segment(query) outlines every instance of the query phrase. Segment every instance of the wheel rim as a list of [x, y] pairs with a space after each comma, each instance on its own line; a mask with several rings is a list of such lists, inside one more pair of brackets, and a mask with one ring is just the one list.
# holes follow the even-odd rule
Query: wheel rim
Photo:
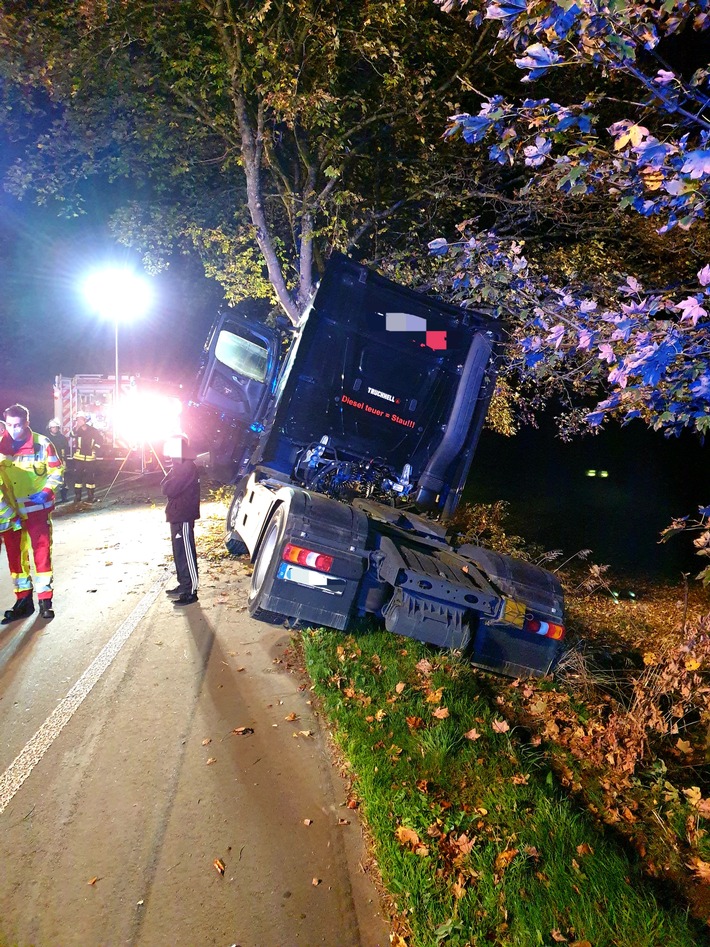
[[272, 560], [274, 550], [277, 544], [278, 536], [280, 529], [278, 520], [274, 520], [269, 527], [266, 535], [260, 548], [253, 576], [253, 588], [254, 594], [257, 594], [261, 588]]

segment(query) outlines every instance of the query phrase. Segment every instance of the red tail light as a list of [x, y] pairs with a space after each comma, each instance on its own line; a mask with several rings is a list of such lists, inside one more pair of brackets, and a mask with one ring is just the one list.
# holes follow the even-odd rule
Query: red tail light
[[291, 544], [286, 544], [283, 551], [282, 557], [284, 561], [298, 564], [298, 565], [310, 567], [322, 572], [330, 572], [333, 564], [333, 557], [302, 547]]
[[565, 628], [563, 625], [538, 619], [528, 615], [525, 620], [523, 630], [530, 633], [556, 640], [560, 640], [564, 638], [565, 632]]

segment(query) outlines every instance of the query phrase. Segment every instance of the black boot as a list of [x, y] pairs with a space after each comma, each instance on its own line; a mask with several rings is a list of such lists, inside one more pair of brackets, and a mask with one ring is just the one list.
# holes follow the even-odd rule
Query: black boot
[[31, 615], [35, 610], [32, 596], [30, 595], [22, 598], [18, 598], [12, 609], [5, 610], [4, 617], [0, 623], [4, 625], [19, 620], [23, 619]]
[[94, 493], [96, 489], [92, 487], [88, 487], [87, 490], [87, 499], [89, 503], [94, 503], [95, 501], [95, 497]]
[[82, 489], [80, 488], [75, 488], [75, 491], [74, 502], [77, 503], [81, 502], [82, 496]]
[[52, 606], [52, 598], [39, 599], [39, 609], [40, 615], [44, 620], [49, 620], [55, 617], [55, 613]]

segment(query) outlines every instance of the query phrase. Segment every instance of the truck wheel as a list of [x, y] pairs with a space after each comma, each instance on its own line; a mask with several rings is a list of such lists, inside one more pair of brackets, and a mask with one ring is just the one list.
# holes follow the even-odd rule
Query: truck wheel
[[284, 507], [280, 506], [268, 524], [262, 541], [259, 547], [255, 561], [251, 585], [248, 597], [248, 609], [251, 616], [255, 619], [271, 623], [281, 622], [285, 616], [271, 612], [261, 607], [265, 586], [271, 583], [279, 565], [279, 559], [278, 554], [285, 525], [286, 515]]
[[237, 487], [228, 512], [227, 521], [227, 530], [225, 538], [225, 545], [230, 554], [237, 556], [243, 555], [248, 553], [248, 548], [240, 536], [236, 528], [241, 504], [244, 498], [243, 488]]

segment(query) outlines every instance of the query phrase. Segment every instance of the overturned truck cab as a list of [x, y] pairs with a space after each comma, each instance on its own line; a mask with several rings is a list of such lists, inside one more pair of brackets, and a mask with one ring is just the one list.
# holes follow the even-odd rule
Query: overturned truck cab
[[382, 619], [388, 631], [463, 652], [476, 666], [513, 676], [548, 674], [558, 660], [564, 636], [563, 592], [556, 576], [534, 565], [472, 545], [455, 546], [447, 536], [446, 524], [459, 502], [490, 401], [501, 338], [499, 325], [481, 313], [460, 309], [402, 287], [341, 256], [333, 256], [301, 325], [290, 335], [226, 315], [219, 318], [206, 348], [197, 399], [220, 413], [238, 442], [229, 446], [235, 469], [235, 494], [228, 514], [227, 545], [235, 553], [249, 553], [255, 562], [248, 607], [253, 617], [272, 620], [285, 617], [344, 630], [354, 618], [370, 614]]

